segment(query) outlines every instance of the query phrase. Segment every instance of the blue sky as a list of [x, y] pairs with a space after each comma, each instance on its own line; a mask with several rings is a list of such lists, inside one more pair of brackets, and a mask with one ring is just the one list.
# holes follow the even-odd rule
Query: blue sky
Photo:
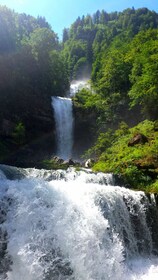
[[158, 0], [0, 0], [0, 5], [5, 5], [10, 8], [14, 9], [17, 12], [29, 14], [36, 17], [39, 15], [45, 17], [47, 21], [51, 24], [52, 28], [58, 35], [61, 38], [63, 28], [68, 27], [73, 23], [78, 16], [86, 15], [87, 13], [92, 14], [99, 9], [99, 11], [103, 9], [108, 12], [115, 11], [121, 11], [124, 9], [133, 7], [135, 8], [146, 7], [157, 12], [158, 12]]

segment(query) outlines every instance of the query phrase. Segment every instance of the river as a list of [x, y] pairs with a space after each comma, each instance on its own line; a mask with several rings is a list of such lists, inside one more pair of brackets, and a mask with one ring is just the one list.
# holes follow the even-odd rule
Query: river
[[0, 236], [1, 240], [0, 247], [0, 280], [17, 280], [128, 280], [158, 280], [158, 214], [154, 195], [147, 197], [143, 192], [130, 190], [119, 186], [115, 186], [113, 175], [100, 173], [95, 174], [88, 170], [76, 171], [73, 167], [66, 170], [51, 171], [31, 169], [23, 169], [1, 165], [0, 170]]

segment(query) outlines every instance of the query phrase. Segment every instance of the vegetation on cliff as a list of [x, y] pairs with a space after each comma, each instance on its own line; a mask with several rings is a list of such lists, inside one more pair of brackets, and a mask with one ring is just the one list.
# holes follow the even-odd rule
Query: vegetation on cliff
[[51, 96], [56, 95], [64, 95], [69, 87], [69, 80], [66, 68], [61, 55], [61, 47], [57, 36], [43, 17], [35, 18], [29, 15], [16, 13], [5, 6], [0, 6], [0, 93], [0, 102], [1, 106], [0, 115], [0, 159], [2, 160], [25, 144], [28, 144], [45, 133], [49, 133], [53, 127], [53, 116], [51, 106]]
[[[157, 174], [158, 162], [157, 158], [158, 154], [156, 122], [158, 118], [158, 84], [157, 80], [158, 70], [158, 14], [145, 8], [136, 10], [133, 8], [122, 12], [109, 14], [104, 11], [100, 12], [98, 11], [92, 16], [83, 17], [82, 19], [78, 18], [75, 23], [71, 26], [66, 38], [64, 52], [71, 76], [74, 77], [78, 75], [77, 68], [78, 62], [85, 57], [86, 59], [85, 68], [90, 65], [91, 71], [91, 90], [84, 89], [79, 92], [74, 99], [74, 105], [88, 113], [95, 112], [97, 119], [97, 129], [98, 139], [95, 144], [87, 153], [95, 158], [97, 162], [94, 166], [94, 170], [122, 174], [127, 182], [132, 186], [138, 188], [145, 188], [154, 191], [158, 191]], [[149, 140], [145, 143], [132, 146], [128, 146], [129, 139], [133, 137], [138, 133], [143, 135]], [[85, 52], [79, 52], [79, 56], [76, 47], [78, 40], [80, 43], [80, 49], [84, 45]], [[72, 51], [67, 57], [68, 49]], [[91, 39], [90, 42], [88, 35], [84, 35], [88, 33]]]
[[134, 188], [142, 189], [147, 191], [158, 192], [158, 130], [157, 123], [155, 122], [145, 120], [133, 128], [129, 128], [125, 123], [121, 123], [119, 128], [115, 131], [109, 130], [106, 132], [100, 134], [96, 143], [89, 151], [90, 154], [94, 156], [97, 160], [93, 167], [95, 171], [111, 172], [115, 174], [119, 174], [123, 176], [124, 179], [127, 184]]
[[[91, 82], [92, 90], [89, 94], [86, 90], [80, 94], [81, 103], [85, 102], [85, 107], [91, 105], [102, 111], [100, 117], [102, 122], [112, 121], [117, 120], [117, 123], [126, 117], [131, 116], [131, 108], [138, 113], [138, 116], [141, 121], [140, 111], [144, 113], [143, 118], [148, 118], [155, 119], [158, 117], [157, 98], [157, 82], [158, 60], [157, 43], [158, 45], [158, 14], [145, 8], [136, 10], [132, 8], [119, 13], [115, 12], [109, 14], [104, 11], [101, 12], [97, 11], [93, 16], [87, 15], [86, 17], [78, 18], [71, 26], [69, 30], [64, 30], [63, 37], [64, 42], [63, 55], [65, 58], [65, 62], [68, 68], [70, 77], [73, 78], [81, 74], [76, 69], [92, 70], [91, 75]], [[80, 61], [85, 63], [81, 68]], [[86, 73], [83, 70], [83, 75]]]

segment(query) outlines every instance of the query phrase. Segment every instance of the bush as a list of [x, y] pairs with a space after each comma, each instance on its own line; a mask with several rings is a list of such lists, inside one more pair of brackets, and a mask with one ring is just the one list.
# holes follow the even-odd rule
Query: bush
[[21, 122], [20, 122], [16, 124], [14, 131], [12, 135], [13, 138], [15, 143], [18, 145], [20, 145], [24, 144], [25, 140], [25, 127], [23, 123]]

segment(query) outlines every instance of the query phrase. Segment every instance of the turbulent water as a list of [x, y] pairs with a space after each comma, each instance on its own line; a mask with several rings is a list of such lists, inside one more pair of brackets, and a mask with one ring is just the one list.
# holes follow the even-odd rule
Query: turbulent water
[[86, 79], [84, 80], [75, 80], [71, 83], [70, 88], [70, 95], [71, 97], [75, 96], [76, 93], [80, 90], [84, 88], [89, 89], [90, 89], [90, 84], [87, 82], [90, 80]]
[[60, 158], [66, 159], [71, 158], [72, 154], [73, 138], [73, 118], [72, 105], [72, 101], [70, 98], [56, 97], [52, 97], [52, 104], [54, 111], [54, 115], [56, 124], [57, 150], [57, 156], [62, 157]]
[[142, 192], [135, 192], [122, 187], [114, 186], [112, 175], [94, 174], [89, 171], [76, 171], [72, 168], [65, 171], [51, 171], [31, 169], [18, 169], [1, 165], [0, 179], [0, 279], [17, 280], [139, 280], [158, 280], [158, 243], [158, 221], [157, 210], [154, 195], [149, 198]]

